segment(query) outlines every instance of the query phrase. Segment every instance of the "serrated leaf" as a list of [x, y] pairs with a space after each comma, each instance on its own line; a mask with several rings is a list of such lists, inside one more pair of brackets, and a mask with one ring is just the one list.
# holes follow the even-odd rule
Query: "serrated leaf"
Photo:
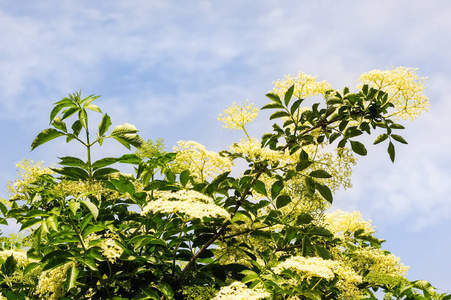
[[387, 149], [387, 151], [389, 154], [391, 161], [394, 162], [395, 158], [395, 148], [392, 142], [390, 141], [389, 145]]
[[392, 134], [391, 137], [396, 141], [404, 144], [408, 144], [403, 137], [400, 136], [395, 134]]
[[60, 165], [78, 167], [85, 167], [85, 162], [79, 158], [68, 156], [65, 157], [57, 157], [61, 160], [59, 163]]
[[90, 105], [84, 105], [83, 107], [84, 109], [88, 109], [92, 111], [99, 112], [97, 113], [102, 113], [102, 112], [98, 106], [93, 104], [88, 104]]
[[279, 96], [277, 96], [279, 95], [273, 92], [269, 92], [271, 93], [267, 93], [266, 96], [273, 101], [280, 104], [281, 106], [282, 104], [282, 103]]
[[105, 167], [115, 163], [119, 161], [119, 159], [114, 157], [107, 157], [96, 161], [91, 166], [94, 170], [97, 169]]
[[111, 133], [111, 136], [115, 136], [129, 134], [134, 134], [138, 132], [138, 131], [134, 125], [127, 123], [122, 124], [124, 125], [119, 125], [115, 127]]
[[374, 144], [375, 145], [380, 143], [387, 139], [390, 136], [387, 134], [382, 134], [378, 136], [375, 141]]
[[333, 201], [333, 196], [331, 191], [329, 187], [325, 185], [319, 184], [321, 183], [316, 182], [315, 186], [318, 191], [322, 196], [322, 197], [330, 203], [334, 202]]
[[79, 120], [83, 128], [84, 127], [86, 130], [88, 127], [88, 118], [86, 110], [83, 109], [79, 111]]
[[112, 125], [111, 118], [106, 114], [104, 114], [100, 123], [99, 124], [99, 135], [100, 137], [104, 135], [108, 130], [111, 125]]
[[32, 143], [31, 148], [31, 150], [33, 150], [39, 146], [49, 141], [61, 136], [65, 135], [65, 133], [52, 128], [51, 128], [43, 130], [41, 133], [39, 133]]
[[97, 207], [91, 202], [87, 200], [82, 200], [79, 202], [86, 206], [91, 213], [95, 220], [97, 219], [99, 212]]
[[269, 119], [271, 120], [284, 117], [290, 117], [290, 114], [285, 111], [277, 111], [271, 115]]
[[367, 150], [363, 144], [357, 141], [350, 141], [352, 150], [356, 153], [363, 156], [367, 155]]
[[285, 106], [289, 106], [288, 105], [291, 99], [293, 94], [294, 88], [295, 87], [294, 84], [288, 88], [284, 96], [284, 100]]

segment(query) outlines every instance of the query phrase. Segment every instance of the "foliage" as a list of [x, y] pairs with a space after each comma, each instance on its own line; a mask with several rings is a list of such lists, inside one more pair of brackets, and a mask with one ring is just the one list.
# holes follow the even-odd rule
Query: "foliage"
[[[18, 166], [23, 169], [20, 178], [10, 185], [11, 199], [0, 203], [3, 224], [12, 218], [29, 234], [24, 242], [3, 240], [0, 255], [0, 299], [341, 299], [375, 299], [374, 291], [384, 291], [386, 299], [451, 299], [450, 295], [438, 295], [427, 281], [409, 282], [405, 277], [407, 269], [395, 255], [381, 249], [382, 240], [375, 237], [373, 227], [357, 213], [324, 213], [333, 201], [333, 192], [340, 187], [350, 187], [349, 178], [355, 159], [352, 153], [365, 156], [368, 152], [359, 137], [382, 129], [374, 143], [388, 142], [387, 150], [391, 161], [395, 159], [394, 142], [407, 143], [396, 131], [405, 128], [395, 122], [397, 116], [421, 114], [420, 107], [426, 108], [422, 91], [423, 81], [414, 76], [411, 69], [400, 68], [382, 72], [374, 71], [365, 76], [358, 92], [353, 93], [347, 88], [340, 92], [304, 73], [276, 82], [275, 90], [267, 94], [270, 102], [261, 108], [274, 110], [269, 119], [281, 121], [273, 124], [273, 131], [264, 135], [260, 141], [248, 135], [245, 125], [257, 116], [258, 110], [249, 103], [235, 104], [219, 117], [229, 129], [243, 130], [247, 137], [218, 154], [193, 141], [181, 141], [173, 152], [165, 152], [162, 140], [143, 142], [133, 125], [126, 123], [110, 129], [112, 122], [93, 102], [98, 96], [81, 97], [79, 92], [57, 101], [50, 115], [51, 127], [40, 132], [31, 145], [32, 150], [58, 137], [65, 137], [67, 143], [80, 142], [86, 149], [86, 158], [59, 156], [61, 168], [46, 168], [26, 161]], [[134, 153], [91, 161], [91, 148], [98, 143], [101, 147], [105, 139], [114, 139], [129, 149], [138, 147]], [[94, 140], [88, 123], [88, 111], [103, 114]], [[232, 167], [237, 160], [245, 160], [248, 166], [240, 176], [231, 176]], [[124, 174], [111, 166], [117, 163], [133, 165], [134, 175]], [[321, 96], [324, 100], [304, 108], [306, 98]], [[384, 76], [390, 79], [389, 84], [382, 84]], [[412, 98], [416, 109], [408, 107]], [[25, 250], [10, 250], [19, 245]], [[416, 90], [409, 94], [407, 88]]]

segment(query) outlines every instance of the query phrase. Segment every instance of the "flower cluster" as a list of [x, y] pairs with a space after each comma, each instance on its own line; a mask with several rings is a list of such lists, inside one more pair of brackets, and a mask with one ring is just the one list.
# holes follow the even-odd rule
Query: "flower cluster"
[[277, 274], [281, 274], [283, 270], [289, 269], [294, 270], [300, 273], [307, 278], [315, 277], [319, 277], [323, 278], [327, 280], [334, 279], [335, 275], [332, 269], [337, 266], [337, 262], [330, 260], [325, 260], [319, 257], [312, 257], [294, 256], [282, 262], [278, 265], [272, 270]]
[[272, 150], [268, 148], [261, 146], [261, 142], [254, 138], [247, 140], [241, 139], [239, 143], [235, 143], [231, 146], [229, 146], [229, 152], [236, 154], [242, 154], [251, 161], [256, 162], [267, 160], [271, 162], [277, 162], [282, 163], [288, 159], [289, 159], [289, 155], [284, 154], [279, 151]]
[[164, 191], [156, 194], [157, 199], [149, 202], [143, 209], [140, 215], [145, 215], [150, 212], [159, 213], [170, 213], [183, 214], [188, 216], [191, 218], [203, 219], [205, 217], [230, 219], [230, 214], [224, 209], [216, 205], [213, 199], [205, 195], [193, 190], [182, 190], [176, 192]]
[[313, 76], [306, 74], [302, 72], [299, 72], [297, 77], [293, 77], [290, 75], [285, 75], [283, 79], [274, 82], [275, 87], [273, 91], [281, 97], [283, 97], [288, 89], [294, 84], [295, 85], [293, 95], [294, 96], [300, 99], [305, 99], [305, 98], [317, 95], [324, 95], [327, 91], [332, 89], [331, 85], [325, 81], [317, 82], [316, 80], [317, 76]]
[[23, 250], [2, 250], [0, 253], [0, 264], [5, 262], [8, 258], [8, 257], [12, 256], [17, 263], [15, 271], [9, 275], [4, 275], [3, 282], [10, 286], [33, 283], [35, 278], [38, 276], [42, 269], [40, 267], [34, 268], [31, 272], [27, 272], [24, 276], [23, 270], [31, 263], [36, 261], [28, 258], [26, 252]]
[[184, 170], [189, 170], [191, 175], [199, 181], [202, 182], [205, 178], [214, 176], [231, 170], [232, 162], [229, 158], [224, 157], [213, 151], [209, 151], [201, 144], [194, 141], [179, 141], [178, 146], [174, 146], [173, 150], [177, 153], [173, 167], [176, 172], [180, 172]]
[[267, 292], [262, 289], [251, 289], [241, 282], [236, 281], [228, 286], [221, 288], [216, 295], [212, 300], [255, 300], [264, 299], [270, 296], [268, 292]]
[[65, 292], [64, 287], [64, 283], [66, 279], [66, 275], [68, 268], [74, 264], [73, 262], [70, 262], [50, 270], [45, 271], [40, 275], [38, 283], [35, 294], [41, 297], [41, 299], [55, 300], [59, 299], [64, 296]]
[[89, 234], [84, 240], [84, 245], [88, 248], [95, 246], [99, 246], [102, 250], [102, 255], [108, 259], [110, 263], [115, 263], [118, 258], [123, 254], [123, 250], [118, 244], [117, 239], [119, 239], [118, 234], [114, 233], [108, 233], [102, 236], [98, 235], [94, 233]]
[[333, 211], [335, 212], [325, 214], [325, 226], [329, 231], [333, 233], [336, 238], [346, 239], [353, 233], [359, 230], [363, 230], [363, 234], [370, 235], [374, 233], [375, 231], [371, 225], [371, 221], [366, 221], [362, 218], [362, 214], [358, 211], [355, 211], [351, 213], [344, 212], [340, 210]]
[[430, 107], [428, 99], [423, 93], [423, 91], [426, 87], [425, 81], [428, 79], [424, 77], [418, 77], [415, 73], [416, 69], [402, 67], [398, 67], [385, 71], [375, 70], [362, 74], [359, 80], [362, 84], [358, 86], [360, 88], [363, 84], [367, 84], [372, 87], [385, 91], [389, 94], [388, 100], [392, 102], [395, 106], [395, 111], [392, 115], [396, 118], [409, 119], [413, 121], [415, 119]]
[[217, 119], [222, 123], [222, 127], [228, 129], [240, 130], [244, 130], [245, 124], [252, 122], [256, 118], [258, 114], [258, 110], [251, 102], [250, 104], [248, 99], [243, 103], [239, 103], [234, 102], [233, 105], [223, 111], [223, 113], [219, 115]]

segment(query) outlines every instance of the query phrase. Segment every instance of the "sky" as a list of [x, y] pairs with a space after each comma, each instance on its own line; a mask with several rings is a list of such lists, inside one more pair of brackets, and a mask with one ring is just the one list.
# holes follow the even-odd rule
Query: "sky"
[[[451, 87], [451, 2], [409, 0], [343, 1], [242, 1], [146, 1], [142, 0], [78, 1], [14, 1], [0, 0], [0, 183], [0, 196], [7, 198], [6, 183], [16, 177], [15, 163], [25, 158], [43, 161], [48, 166], [57, 164], [57, 156], [84, 155], [81, 150], [56, 139], [30, 152], [30, 145], [37, 134], [48, 126], [52, 104], [69, 94], [81, 90], [83, 95], [102, 95], [96, 102], [111, 118], [114, 125], [133, 123], [144, 139], [164, 138], [168, 150], [180, 140], [196, 140], [211, 150], [219, 151], [243, 137], [241, 133], [222, 130], [216, 118], [224, 108], [247, 99], [259, 107], [267, 103], [265, 94], [273, 88], [273, 82], [287, 74], [295, 75], [301, 71], [327, 81], [340, 91], [345, 85], [354, 90], [360, 74], [376, 69], [384, 70], [394, 66], [416, 68], [419, 76], [429, 78], [426, 94], [430, 99], [430, 111], [413, 122], [401, 122], [406, 128], [401, 134], [410, 144], [397, 146], [396, 163], [390, 163], [385, 144], [368, 147], [368, 156], [359, 158], [352, 176], [353, 188], [337, 192], [333, 207], [348, 211], [360, 210], [365, 219], [371, 219], [379, 237], [387, 240], [383, 247], [401, 258], [401, 262], [410, 267], [408, 279], [426, 279], [442, 292], [451, 292], [451, 167], [449, 119]], [[247, 129], [256, 138], [271, 130], [267, 112], [262, 113]], [[107, 144], [97, 156], [101, 157], [125, 153], [127, 149]]]

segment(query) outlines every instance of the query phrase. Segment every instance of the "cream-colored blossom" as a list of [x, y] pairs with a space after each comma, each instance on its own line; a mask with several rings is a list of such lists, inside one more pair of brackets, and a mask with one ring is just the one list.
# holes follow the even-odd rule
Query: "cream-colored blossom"
[[114, 238], [105, 238], [100, 242], [100, 246], [102, 250], [102, 255], [106, 257], [109, 261], [111, 263], [115, 263], [118, 258], [122, 255], [123, 251], [123, 250], [117, 243]]
[[24, 250], [2, 250], [0, 253], [0, 260], [5, 261], [11, 256], [13, 257], [17, 264], [16, 269], [12, 274], [8, 275], [4, 275], [3, 282], [4, 283], [9, 286], [12, 286], [20, 284], [33, 284], [36, 277], [38, 276], [42, 269], [39, 267], [34, 268], [32, 271], [24, 275], [23, 272], [24, 268], [29, 264], [37, 261], [29, 258]]
[[248, 123], [252, 122], [256, 118], [258, 114], [258, 110], [251, 102], [250, 104], [248, 99], [242, 103], [238, 103], [234, 102], [233, 105], [223, 111], [223, 113], [219, 115], [217, 119], [222, 122], [222, 127], [228, 129], [240, 130], [244, 130], [244, 126]]
[[276, 274], [280, 274], [284, 270], [289, 269], [294, 270], [300, 273], [307, 278], [316, 277], [320, 277], [329, 280], [335, 277], [333, 270], [333, 268], [337, 267], [338, 263], [332, 260], [325, 260], [319, 257], [312, 257], [294, 256], [282, 262], [273, 269]]
[[325, 226], [328, 230], [334, 234], [334, 237], [339, 238], [346, 239], [353, 233], [358, 230], [363, 230], [364, 235], [372, 235], [375, 231], [371, 224], [371, 221], [366, 221], [362, 218], [362, 214], [358, 211], [355, 211], [351, 213], [344, 212], [340, 210], [333, 211], [335, 212], [325, 214]]
[[44, 167], [42, 161], [34, 162], [33, 160], [25, 159], [16, 164], [17, 172], [17, 176], [14, 182], [7, 182], [7, 190], [12, 198], [18, 197], [22, 197], [27, 190], [30, 184], [36, 181], [39, 176], [46, 174], [50, 175], [55, 173], [49, 168]]
[[428, 99], [423, 93], [423, 92], [426, 87], [426, 77], [419, 77], [415, 73], [417, 69], [401, 67], [396, 67], [386, 71], [375, 70], [362, 74], [359, 80], [361, 83], [357, 88], [361, 88], [363, 84], [367, 84], [372, 87], [385, 91], [389, 94], [388, 100], [392, 102], [395, 106], [395, 111], [392, 115], [397, 119], [407, 119], [414, 120], [425, 111], [427, 111], [430, 106]]
[[273, 91], [277, 94], [282, 98], [285, 94], [288, 89], [294, 84], [295, 86], [293, 96], [300, 99], [305, 99], [305, 98], [317, 95], [324, 95], [327, 91], [332, 89], [331, 85], [325, 81], [317, 82], [316, 80], [317, 76], [313, 76], [306, 74], [302, 72], [299, 72], [297, 77], [293, 77], [290, 75], [285, 75], [283, 79], [274, 82], [275, 87]]
[[238, 281], [236, 281], [228, 286], [221, 288], [216, 295], [212, 300], [256, 300], [265, 299], [271, 295], [263, 289], [249, 289], [246, 285]]
[[393, 277], [402, 277], [406, 275], [409, 268], [400, 262], [400, 258], [396, 256], [381, 249], [373, 248], [357, 248], [351, 253], [355, 259], [353, 263], [355, 267], [361, 270], [368, 270], [374, 273], [384, 274]]
[[229, 152], [236, 154], [242, 154], [246, 157], [252, 161], [256, 162], [260, 161], [267, 160], [271, 162], [280, 162], [283, 166], [289, 158], [289, 155], [284, 152], [283, 153], [279, 151], [272, 150], [266, 147], [262, 147], [260, 142], [256, 138], [252, 138], [248, 140], [241, 139], [239, 143], [235, 143], [231, 146], [229, 146]]
[[173, 150], [177, 153], [173, 167], [176, 172], [180, 172], [184, 170], [189, 170], [191, 175], [199, 181], [203, 182], [206, 178], [215, 176], [231, 170], [232, 162], [228, 157], [224, 157], [213, 151], [209, 151], [201, 144], [194, 141], [179, 141], [178, 146], [174, 146]]
[[196, 191], [190, 190], [182, 190], [177, 192], [163, 191], [156, 194], [157, 199], [149, 202], [143, 209], [140, 215], [145, 215], [151, 212], [169, 213], [184, 214], [192, 218], [196, 218], [201, 219], [205, 217], [230, 219], [230, 214], [224, 209], [215, 204], [213, 199]]
[[64, 296], [65, 292], [64, 287], [64, 283], [66, 279], [66, 274], [69, 267], [74, 265], [73, 261], [65, 264], [53, 269], [45, 271], [40, 275], [38, 283], [35, 294], [41, 297], [41, 299], [55, 300], [59, 299]]

